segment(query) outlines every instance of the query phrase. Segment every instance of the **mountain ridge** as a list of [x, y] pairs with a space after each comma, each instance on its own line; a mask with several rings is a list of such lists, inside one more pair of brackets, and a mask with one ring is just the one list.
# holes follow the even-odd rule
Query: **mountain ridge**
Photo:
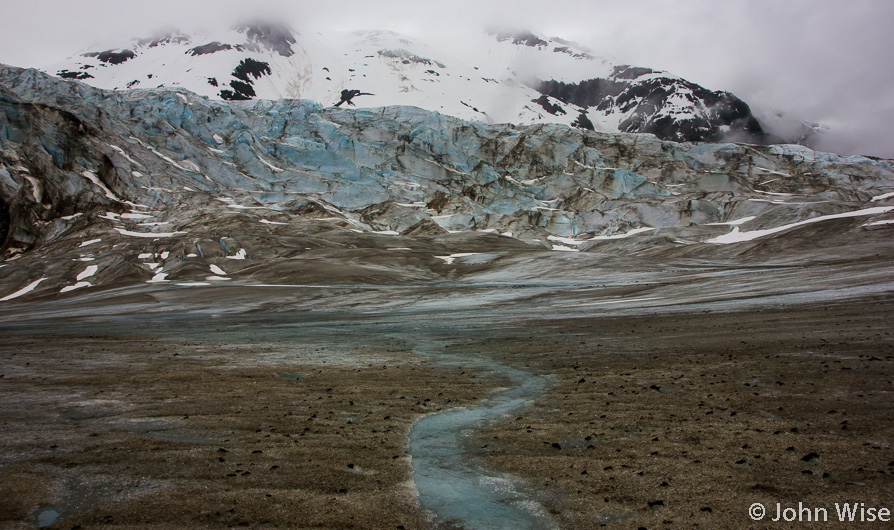
[[561, 123], [606, 132], [649, 132], [663, 139], [682, 141], [743, 141], [756, 144], [779, 143], [784, 139], [766, 134], [746, 103], [728, 92], [712, 91], [668, 73], [650, 68], [613, 64], [573, 42], [528, 31], [488, 29], [474, 43], [475, 56], [458, 56], [391, 31], [361, 31], [344, 34], [298, 33], [284, 24], [254, 21], [236, 24], [230, 30], [189, 35], [174, 30], [146, 39], [134, 39], [130, 46], [85, 52], [46, 69], [49, 73], [110, 89], [179, 86], [212, 98], [233, 100], [294, 98], [315, 100], [327, 106], [342, 103], [341, 95], [352, 92], [365, 95], [347, 103], [367, 107], [410, 105], [484, 123]]

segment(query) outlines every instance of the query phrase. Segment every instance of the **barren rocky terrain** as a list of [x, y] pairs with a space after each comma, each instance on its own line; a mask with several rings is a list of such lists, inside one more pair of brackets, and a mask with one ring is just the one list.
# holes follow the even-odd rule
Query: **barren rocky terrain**
[[[462, 435], [464, 455], [495, 479], [510, 481], [537, 505], [544, 527], [568, 528], [765, 527], [747, 518], [753, 502], [831, 506], [837, 501], [889, 507], [892, 502], [891, 400], [894, 341], [890, 335], [891, 293], [882, 282], [861, 290], [853, 270], [825, 263], [776, 270], [714, 269], [693, 274], [627, 271], [639, 278], [624, 286], [572, 288], [538, 285], [446, 287], [435, 293], [397, 288], [356, 288], [326, 296], [300, 289], [274, 291], [262, 310], [233, 303], [258, 297], [254, 288], [233, 286], [191, 291], [165, 285], [137, 295], [111, 290], [102, 302], [28, 304], [3, 311], [0, 397], [3, 432], [3, 527], [31, 528], [46, 508], [60, 514], [52, 528], [190, 528], [247, 526], [262, 528], [459, 528], [464, 524], [428, 513], [416, 495], [408, 437], [413, 422], [431, 413], [476, 405], [512, 382], [481, 359], [547, 378], [550, 384], [523, 409]], [[865, 263], [877, 269], [888, 260]], [[741, 278], [734, 289], [727, 276]]]

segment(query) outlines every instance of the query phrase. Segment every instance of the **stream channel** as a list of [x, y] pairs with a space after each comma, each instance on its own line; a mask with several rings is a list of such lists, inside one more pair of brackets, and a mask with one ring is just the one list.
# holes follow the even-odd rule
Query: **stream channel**
[[476, 406], [457, 408], [424, 416], [414, 423], [409, 434], [409, 445], [414, 481], [421, 507], [433, 513], [440, 528], [460, 528], [470, 530], [543, 530], [555, 528], [553, 520], [531, 492], [516, 479], [485, 469], [475, 456], [474, 431], [518, 413], [524, 409], [548, 387], [546, 378], [486, 359], [448, 356], [417, 350], [419, 354], [445, 365], [459, 365], [472, 370], [501, 374], [509, 380], [509, 386], [495, 391]]

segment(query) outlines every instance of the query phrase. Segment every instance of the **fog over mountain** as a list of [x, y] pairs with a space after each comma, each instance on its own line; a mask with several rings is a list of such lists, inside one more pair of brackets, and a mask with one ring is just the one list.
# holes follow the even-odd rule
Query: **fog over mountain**
[[5, 8], [5, 18], [0, 23], [0, 62], [26, 67], [46, 65], [97, 45], [146, 36], [165, 26], [191, 31], [197, 27], [217, 27], [247, 16], [278, 18], [303, 33], [324, 30], [388, 29], [423, 40], [432, 46], [460, 53], [482, 28], [496, 25], [530, 29], [536, 33], [573, 40], [618, 64], [633, 64], [664, 70], [712, 90], [728, 90], [746, 101], [763, 124], [775, 120], [775, 128], [794, 130], [801, 121], [822, 124], [827, 131], [816, 140], [815, 148], [840, 153], [894, 157], [889, 137], [894, 105], [888, 95], [893, 75], [885, 57], [894, 43], [883, 25], [894, 16], [894, 8], [888, 2], [870, 1], [850, 5], [836, 2], [723, 2], [693, 1], [673, 4], [651, 1], [630, 3], [558, 1], [546, 8], [536, 2], [455, 2], [448, 5], [422, 5], [401, 1], [367, 3], [346, 1], [331, 6], [313, 2], [262, 1], [249, 7], [227, 0], [214, 2], [156, 2], [151, 5], [122, 5], [107, 1], [69, 2], [18, 2]]

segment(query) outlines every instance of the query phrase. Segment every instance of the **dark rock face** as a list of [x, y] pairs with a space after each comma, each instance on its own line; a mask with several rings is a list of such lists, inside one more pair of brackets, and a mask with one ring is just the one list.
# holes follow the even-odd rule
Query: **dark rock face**
[[565, 83], [553, 80], [544, 81], [537, 87], [538, 91], [567, 103], [571, 103], [583, 107], [596, 107], [608, 97], [619, 95], [627, 84], [609, 79], [592, 79], [574, 83]]
[[589, 59], [593, 57], [590, 54], [586, 53], [575, 52], [567, 46], [560, 46], [552, 48], [554, 53], [563, 53], [579, 59]]
[[[622, 132], [642, 132], [654, 134], [660, 138], [678, 141], [698, 141], [702, 142], [739, 141], [763, 144], [766, 140], [763, 130], [752, 114], [748, 105], [728, 92], [712, 92], [687, 81], [658, 78], [630, 85], [614, 98], [609, 97], [597, 107], [601, 110], [619, 110], [625, 113], [632, 111], [632, 115], [620, 123], [619, 128]], [[688, 114], [676, 115], [665, 111], [671, 96], [685, 99], [694, 111]]]
[[651, 133], [662, 139], [677, 141], [739, 141], [766, 145], [770, 140], [746, 103], [728, 92], [713, 92], [693, 83], [646, 68], [620, 66], [615, 68], [609, 79], [591, 79], [576, 83], [567, 83], [551, 80], [542, 82], [535, 88], [542, 93], [584, 108], [593, 108], [607, 115], [620, 113], [623, 117], [619, 125], [620, 132]]
[[250, 100], [256, 96], [256, 94], [251, 84], [233, 79], [230, 83], [230, 85], [233, 90], [229, 90], [225, 89], [220, 91], [220, 95], [222, 99], [232, 101], [241, 101]]
[[354, 105], [353, 98], [360, 95], [373, 95], [369, 93], [364, 93], [358, 90], [348, 89], [344, 89], [341, 93], [341, 98], [339, 102], [335, 104], [335, 107], [339, 107], [345, 103], [352, 106]]
[[250, 41], [276, 52], [282, 56], [287, 57], [291, 56], [295, 53], [291, 46], [297, 42], [292, 30], [287, 25], [267, 22], [252, 22], [238, 24], [235, 29], [245, 34]]
[[220, 91], [221, 98], [225, 100], [249, 100], [255, 97], [256, 93], [253, 87], [254, 80], [258, 79], [265, 75], [271, 75], [271, 70], [268, 63], [255, 60], [251, 58], [246, 58], [239, 63], [232, 73], [234, 78], [229, 84], [232, 90], [225, 89]]
[[255, 60], [251, 58], [247, 58], [242, 60], [232, 73], [233, 76], [248, 83], [253, 83], [249, 76], [255, 79], [258, 79], [265, 75], [270, 75], [272, 72], [268, 63]]
[[582, 129], [594, 131], [595, 128], [592, 122], [587, 116], [584, 112], [581, 112], [576, 119], [572, 124], [574, 126]]
[[553, 115], [566, 114], [565, 110], [558, 105], [554, 104], [550, 102], [548, 96], [545, 94], [536, 99], [532, 100], [532, 102], [536, 103], [542, 107], [545, 111]]
[[56, 75], [61, 78], [66, 79], [71, 79], [82, 80], [94, 77], [87, 72], [62, 70], [56, 73]]
[[522, 30], [524, 31], [511, 32], [501, 31], [491, 33], [494, 34], [498, 41], [505, 41], [511, 39], [513, 44], [534, 47], [544, 47], [548, 45], [548, 42], [538, 37], [528, 30]]
[[628, 65], [620, 65], [615, 67], [610, 77], [614, 79], [626, 79], [630, 80], [635, 79], [641, 76], [656, 73], [653, 69], [641, 67], [636, 67]]
[[105, 63], [117, 65], [126, 62], [126, 61], [135, 57], [135, 53], [131, 50], [125, 50], [120, 51], [108, 50], [97, 54], [96, 58]]
[[229, 44], [223, 44], [217, 41], [215, 41], [210, 43], [192, 48], [187, 52], [194, 56], [204, 55], [229, 50], [234, 48]]
[[[111, 161], [102, 152], [97, 136], [100, 131], [70, 110], [27, 104], [5, 89], [0, 88], [0, 132], [6, 138], [15, 142], [18, 148], [14, 151], [0, 149], [0, 166], [6, 167], [7, 180], [0, 171], [0, 232], [3, 250], [11, 248], [27, 250], [53, 237], [56, 231], [72, 223], [61, 218], [79, 213], [91, 213], [101, 209], [117, 212], [121, 207], [96, 190], [82, 174], [85, 163], [97, 168], [96, 178], [110, 190], [122, 191], [122, 184]], [[28, 183], [14, 192], [7, 185], [17, 180]]]

